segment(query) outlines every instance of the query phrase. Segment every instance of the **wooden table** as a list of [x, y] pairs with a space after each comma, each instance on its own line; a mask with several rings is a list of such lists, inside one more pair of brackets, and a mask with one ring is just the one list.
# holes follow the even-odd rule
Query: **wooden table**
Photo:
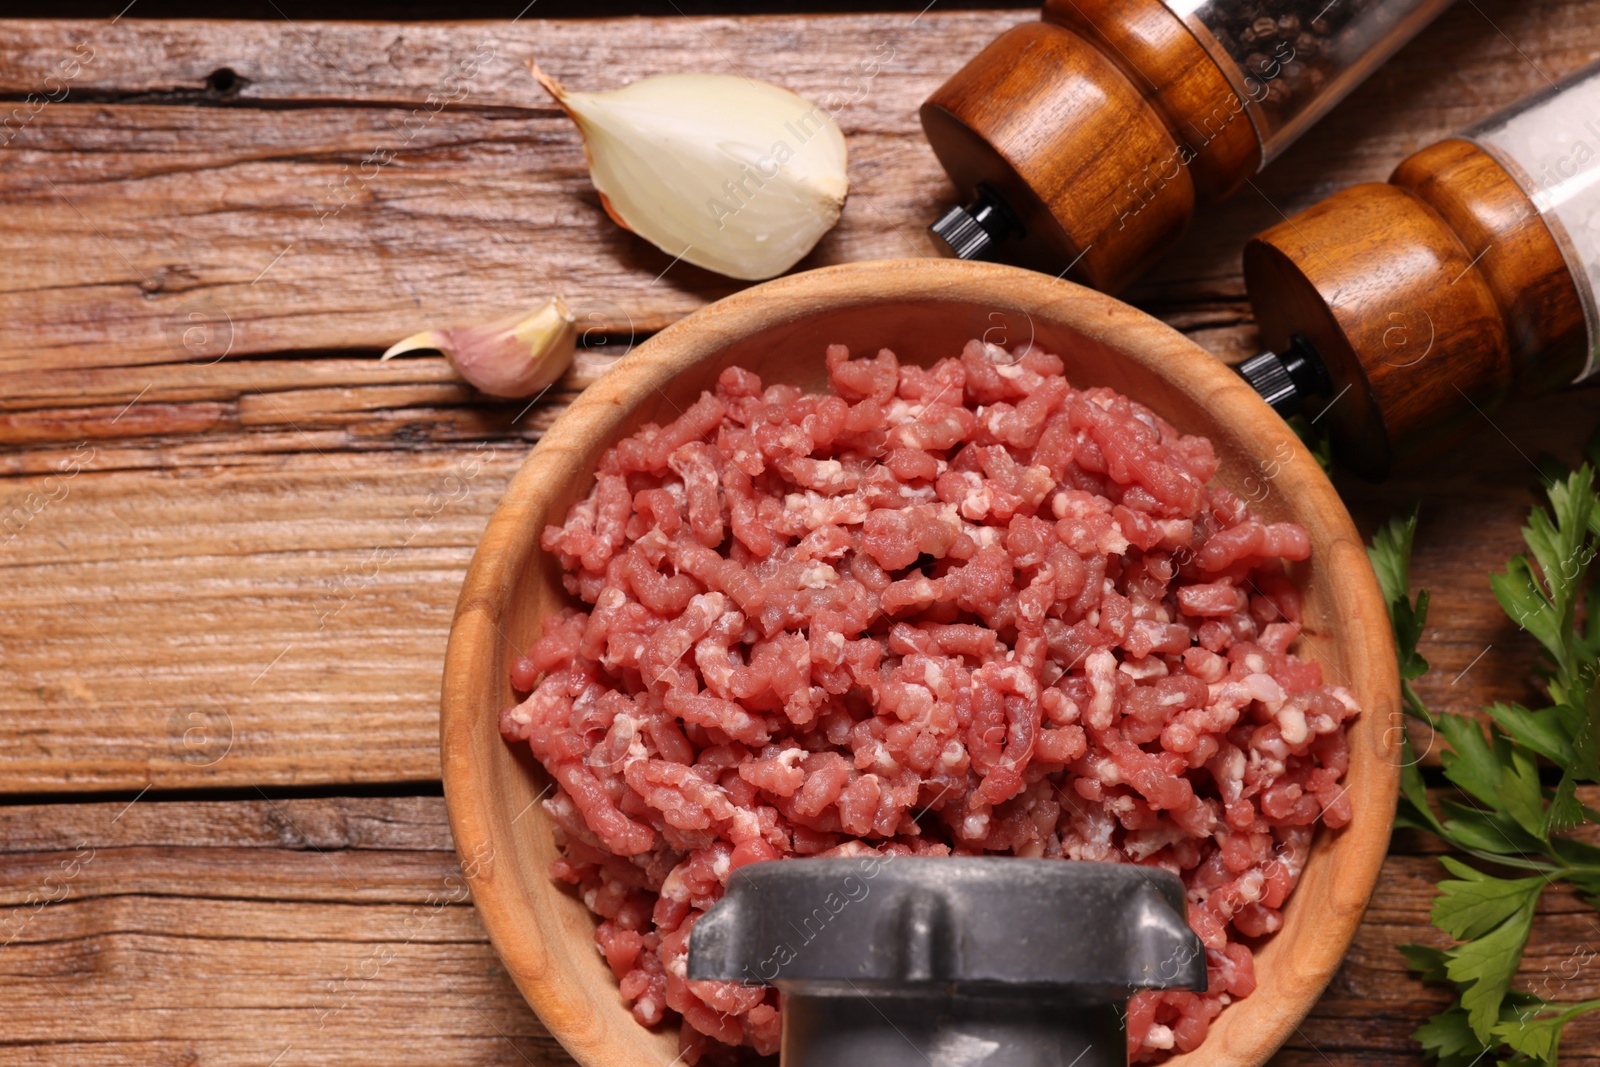
[[[0, 790], [0, 1064], [568, 1063], [502, 972], [460, 882], [438, 782], [436, 709], [441, 656], [459, 580], [503, 484], [564, 403], [641, 337], [735, 286], [666, 256], [605, 222], [587, 178], [578, 136], [526, 76], [529, 55], [575, 87], [606, 88], [653, 70], [724, 69], [776, 79], [813, 98], [839, 93], [854, 186], [843, 220], [806, 264], [929, 254], [922, 227], [952, 196], [914, 122], [923, 95], [994, 34], [1032, 11], [416, 24], [269, 22], [12, 21], [0, 25], [0, 90], [16, 109], [0, 137], [0, 543]], [[1232, 362], [1255, 344], [1237, 262], [1243, 238], [1352, 181], [1382, 178], [1400, 157], [1600, 54], [1598, 0], [1463, 0], [1229, 204], [1210, 213], [1130, 298]], [[1435, 592], [1424, 695], [1437, 706], [1464, 710], [1494, 699], [1530, 699], [1531, 642], [1497, 611], [1485, 580], [1516, 548], [1540, 450], [1573, 460], [1595, 417], [1594, 393], [1572, 393], [1503, 413], [1451, 456], [1381, 487], [1339, 482], [1364, 529], [1420, 498], [1425, 510], [1414, 575]], [[1400, 835], [1349, 960], [1279, 1063], [1417, 1063], [1408, 1035], [1444, 998], [1407, 977], [1395, 944], [1434, 937], [1426, 917], [1437, 866], [1424, 839]], [[373, 351], [427, 324], [481, 320], [554, 292], [566, 292], [597, 341], [560, 389], [529, 410], [474, 395], [435, 357], [376, 363]], [[1600, 938], [1593, 913], [1571, 894], [1549, 892], [1522, 970], [1531, 981]], [[1600, 1062], [1600, 1028], [1582, 1023], [1568, 1033], [1568, 1061]], [[1565, 990], [1572, 999], [1600, 994], [1592, 967]], [[467, 92], [436, 114], [427, 99], [454, 86]], [[860, 64], [886, 48], [893, 57], [866, 79]]]

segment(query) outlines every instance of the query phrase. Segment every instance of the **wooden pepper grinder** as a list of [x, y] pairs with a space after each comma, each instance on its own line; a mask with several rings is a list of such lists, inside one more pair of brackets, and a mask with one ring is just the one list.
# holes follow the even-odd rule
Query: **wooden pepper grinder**
[[936, 154], [969, 206], [954, 208], [930, 228], [946, 251], [962, 258], [1002, 258], [1115, 292], [1137, 276], [1184, 232], [1197, 207], [1221, 201], [1272, 159], [1443, 9], [1447, 0], [1046, 0], [1041, 21], [1007, 30], [942, 86], [921, 106], [922, 125]]
[[1245, 279], [1263, 340], [1272, 349], [1245, 362], [1239, 370], [1282, 415], [1295, 414], [1314, 396], [1323, 401], [1319, 424], [1328, 426], [1337, 455], [1358, 474], [1379, 479], [1407, 454], [1429, 454], [1485, 423], [1485, 415], [1506, 399], [1532, 397], [1588, 377], [1596, 371], [1600, 334], [1595, 295], [1600, 286], [1600, 66], [1597, 62], [1458, 135], [1423, 149], [1401, 162], [1387, 182], [1353, 186], [1251, 239], [1244, 251]]

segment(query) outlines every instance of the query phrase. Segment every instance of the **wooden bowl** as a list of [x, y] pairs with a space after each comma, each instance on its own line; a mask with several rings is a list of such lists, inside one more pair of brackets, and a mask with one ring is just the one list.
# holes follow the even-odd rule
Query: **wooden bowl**
[[1347, 782], [1355, 818], [1339, 832], [1319, 831], [1301, 882], [1286, 907], [1283, 928], [1256, 953], [1257, 992], [1222, 1011], [1200, 1050], [1171, 1060], [1173, 1064], [1250, 1067], [1263, 1063], [1304, 1017], [1340, 963], [1361, 918], [1386, 850], [1398, 788], [1399, 685], [1385, 606], [1359, 537], [1335, 490], [1294, 434], [1234, 373], [1180, 334], [1125, 304], [1092, 290], [1007, 266], [929, 259], [845, 265], [791, 276], [748, 289], [700, 310], [641, 345], [555, 422], [514, 477], [474, 556], [459, 600], [444, 670], [441, 733], [444, 782], [452, 830], [479, 913], [512, 978], [553, 1035], [586, 1067], [665, 1067], [677, 1054], [675, 1028], [654, 1034], [634, 1022], [593, 942], [594, 921], [581, 902], [546, 873], [556, 853], [549, 822], [537, 802], [550, 783], [523, 745], [508, 746], [498, 734], [498, 713], [512, 702], [509, 666], [538, 636], [541, 619], [566, 602], [557, 563], [538, 548], [539, 533], [591, 489], [593, 467], [603, 450], [647, 420], [666, 423], [733, 363], [751, 368], [764, 380], [825, 389], [824, 347], [843, 342], [859, 355], [889, 346], [904, 360], [925, 363], [956, 354], [972, 336], [1011, 346], [1033, 337], [1062, 358], [1074, 385], [1109, 385], [1139, 400], [1182, 429], [1210, 437], [1222, 460], [1219, 482], [1254, 499], [1265, 517], [1297, 521], [1311, 533], [1313, 556], [1298, 568], [1306, 627], [1297, 647], [1355, 693], [1364, 711], [1349, 729], [1351, 761]]

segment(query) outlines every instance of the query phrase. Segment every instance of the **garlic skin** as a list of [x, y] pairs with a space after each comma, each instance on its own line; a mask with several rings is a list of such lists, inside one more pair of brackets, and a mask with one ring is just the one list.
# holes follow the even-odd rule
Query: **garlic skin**
[[807, 254], [838, 219], [849, 188], [845, 138], [826, 110], [786, 89], [738, 76], [694, 73], [664, 74], [642, 78], [617, 91], [598, 93], [572, 92], [530, 63], [536, 78], [577, 123], [584, 138], [593, 181], [611, 218], [670, 255], [736, 279], [763, 280], [782, 274]]
[[409, 350], [436, 350], [443, 353], [463, 379], [485, 394], [506, 398], [525, 398], [540, 392], [560, 378], [573, 363], [578, 335], [574, 317], [559, 295], [546, 301], [530, 312], [511, 316], [487, 324], [465, 328], [424, 330], [395, 344], [382, 355], [380, 363]]

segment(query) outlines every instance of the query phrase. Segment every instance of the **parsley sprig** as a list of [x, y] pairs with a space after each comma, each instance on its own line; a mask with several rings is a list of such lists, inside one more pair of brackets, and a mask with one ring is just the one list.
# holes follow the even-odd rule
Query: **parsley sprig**
[[[1574, 1017], [1600, 1009], [1600, 1000], [1569, 1002], [1550, 997], [1549, 982], [1537, 993], [1511, 989], [1543, 890], [1561, 880], [1574, 885], [1590, 905], [1600, 910], [1600, 849], [1573, 839], [1568, 832], [1585, 821], [1600, 822], [1600, 814], [1579, 802], [1577, 785], [1600, 781], [1600, 567], [1591, 567], [1600, 546], [1600, 504], [1591, 464], [1547, 481], [1548, 508], [1535, 508], [1522, 532], [1527, 549], [1489, 581], [1505, 613], [1537, 639], [1543, 650], [1538, 670], [1551, 706], [1536, 711], [1513, 703], [1487, 707], [1488, 724], [1471, 715], [1430, 712], [1411, 684], [1429, 668], [1417, 649], [1429, 609], [1426, 589], [1411, 600], [1409, 564], [1418, 513], [1393, 521], [1376, 535], [1368, 552], [1388, 603], [1399, 654], [1405, 710], [1430, 725], [1448, 746], [1441, 754], [1444, 777], [1461, 792], [1459, 799], [1442, 799], [1435, 811], [1408, 738], [1397, 825], [1433, 833], [1478, 864], [1447, 856], [1439, 860], [1451, 877], [1439, 883], [1431, 914], [1433, 924], [1458, 943], [1446, 949], [1410, 944], [1400, 949], [1424, 980], [1454, 986], [1458, 999], [1412, 1035], [1442, 1067], [1468, 1067], [1489, 1057], [1520, 1065], [1555, 1067], [1562, 1029]], [[1553, 788], [1541, 780], [1541, 759], [1560, 771]], [[1600, 466], [1599, 437], [1588, 448], [1590, 461]]]

